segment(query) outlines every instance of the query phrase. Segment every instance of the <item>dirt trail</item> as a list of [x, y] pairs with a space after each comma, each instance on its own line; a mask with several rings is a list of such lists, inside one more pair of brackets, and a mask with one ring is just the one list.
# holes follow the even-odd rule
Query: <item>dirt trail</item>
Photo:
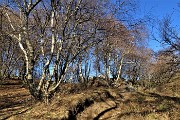
[[32, 106], [30, 98], [31, 98], [28, 92], [25, 88], [22, 88], [20, 84], [11, 84], [5, 85], [5, 84], [0, 86], [0, 119], [3, 119], [7, 118], [11, 120], [23, 120], [30, 119], [34, 120], [35, 119], [50, 120], [54, 119], [55, 120], [151, 120], [155, 119], [162, 120], [179, 120], [180, 116], [179, 112], [180, 110], [180, 97], [174, 96], [164, 95], [156, 92], [153, 93], [141, 91], [131, 91], [121, 88], [111, 88], [105, 87], [91, 88], [75, 93], [65, 94], [61, 93], [57, 93], [54, 98], [48, 106], [43, 103], [37, 103]]
[[117, 116], [123, 112], [122, 106], [123, 108], [123, 102], [129, 100], [132, 94], [133, 94], [132, 92], [128, 92], [124, 90], [114, 89], [115, 90], [110, 90], [109, 93], [112, 97], [107, 99], [102, 99], [101, 101], [97, 101], [93, 104], [85, 109], [85, 110], [77, 115], [77, 120], [117, 120], [121, 119]]
[[23, 88], [19, 80], [5, 80], [7, 81], [2, 83], [4, 84], [0, 84], [0, 120], [3, 119], [5, 119], [11, 117], [11, 116], [19, 114], [27, 110], [29, 107], [31, 103], [29, 102], [31, 98], [31, 97], [27, 89]]
[[117, 107], [116, 103], [114, 101], [110, 100], [107, 100], [103, 102], [96, 102], [91, 106], [89, 107], [77, 116], [78, 119], [80, 120], [84, 119], [88, 120], [93, 118], [94, 120], [98, 120], [104, 116], [104, 114], [109, 112]]

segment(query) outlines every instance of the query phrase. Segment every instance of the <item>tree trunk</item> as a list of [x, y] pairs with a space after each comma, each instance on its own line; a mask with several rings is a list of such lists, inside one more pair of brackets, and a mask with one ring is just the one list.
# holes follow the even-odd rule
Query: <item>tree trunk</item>
[[79, 69], [78, 68], [79, 76], [79, 81], [81, 84], [84, 83], [84, 78], [82, 72], [82, 59], [80, 57], [78, 65]]
[[110, 63], [111, 57], [111, 53], [108, 53], [108, 65], [107, 72], [108, 80], [110, 80], [110, 73], [111, 75], [110, 68]]
[[124, 57], [123, 55], [120, 61], [118, 72], [117, 78], [116, 81], [116, 85], [118, 83], [121, 77], [122, 72], [122, 68]]

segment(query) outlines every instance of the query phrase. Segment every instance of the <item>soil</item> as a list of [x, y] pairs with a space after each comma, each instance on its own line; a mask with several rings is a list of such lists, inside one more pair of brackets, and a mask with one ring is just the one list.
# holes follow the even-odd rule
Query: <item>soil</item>
[[32, 104], [32, 100], [31, 96], [26, 88], [22, 87], [21, 81], [20, 80], [12, 79], [10, 80], [4, 80], [2, 83], [4, 84], [0, 84], [0, 119], [6, 119], [14, 115], [20, 114], [26, 111]]
[[23, 88], [19, 80], [10, 80], [6, 83], [0, 85], [0, 119], [19, 120], [65, 120], [156, 120], [179, 120], [180, 114], [178, 111], [180, 111], [180, 97], [169, 94], [164, 94], [167, 92], [149, 91], [140, 91], [134, 90], [132, 91], [125, 88], [120, 88], [98, 87], [94, 87], [73, 92], [72, 92], [75, 88], [79, 90], [78, 86], [66, 85], [61, 88], [66, 88], [67, 91], [63, 93], [61, 90], [56, 94], [51, 103], [47, 105], [43, 103], [36, 103], [31, 97], [27, 89]]

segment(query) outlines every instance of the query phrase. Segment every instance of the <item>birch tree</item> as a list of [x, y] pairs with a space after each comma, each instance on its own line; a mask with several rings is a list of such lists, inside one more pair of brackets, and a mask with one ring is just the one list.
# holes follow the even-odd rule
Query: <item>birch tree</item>
[[[30, 92], [36, 99], [43, 100], [47, 103], [49, 103], [49, 99], [54, 95], [60, 85], [65, 79], [67, 70], [70, 64], [77, 58], [79, 54], [88, 49], [95, 44], [101, 41], [97, 36], [98, 24], [100, 16], [99, 12], [98, 5], [101, 5], [96, 0], [92, 1], [81, 0], [59, 1], [60, 0], [43, 1], [39, 0], [35, 1], [32, 0], [28, 1], [18, 1], [14, 0], [13, 4], [17, 6], [18, 9], [12, 10], [10, 8], [4, 7], [5, 10], [4, 13], [8, 22], [9, 27], [9, 31], [3, 31], [18, 42], [19, 46], [22, 51], [24, 55], [25, 62], [26, 68], [26, 77], [27, 83], [29, 87]], [[34, 79], [34, 69], [38, 64], [42, 64], [42, 70], [41, 77], [37, 84]], [[40, 11], [43, 14], [39, 14]], [[12, 18], [16, 18], [16, 20]]]
[[[48, 103], [60, 86], [62, 82], [67, 81], [70, 71], [74, 71], [73, 66], [78, 65], [78, 77], [83, 81], [87, 81], [90, 73], [90, 62], [87, 51], [92, 51], [95, 47], [99, 47], [100, 52], [97, 52], [99, 57], [104, 68], [103, 71], [109, 81], [112, 74], [112, 64], [115, 64], [116, 76], [117, 81], [121, 78], [123, 62], [127, 54], [134, 50], [134, 39], [132, 36], [132, 31], [124, 24], [116, 19], [114, 13], [115, 12], [110, 3], [110, 1], [96, 0], [88, 1], [90, 0], [47, 0], [49, 1], [41, 0], [12, 0], [12, 4], [9, 4], [9, 6], [13, 5], [15, 7], [2, 6], [3, 10], [3, 14], [5, 17], [8, 30], [4, 30], [3, 32], [10, 37], [17, 43], [23, 54], [25, 72], [25, 79], [31, 93], [36, 99], [43, 100]], [[34, 80], [37, 70], [39, 75], [38, 80]], [[123, 6], [128, 4], [119, 1], [118, 5]], [[107, 11], [109, 7], [111, 11]], [[101, 42], [100, 46], [97, 45]], [[69, 79], [73, 79], [70, 76]], [[84, 68], [84, 71], [81, 69]]]

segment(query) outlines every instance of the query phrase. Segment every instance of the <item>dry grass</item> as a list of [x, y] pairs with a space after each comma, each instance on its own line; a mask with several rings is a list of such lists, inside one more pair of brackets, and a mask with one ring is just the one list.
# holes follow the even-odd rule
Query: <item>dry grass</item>
[[[176, 80], [172, 80], [171, 83], [166, 84], [164, 88], [159, 91], [158, 90], [154, 91], [129, 92], [124, 89], [120, 88], [118, 89], [114, 88], [100, 87], [94, 87], [86, 89], [80, 89], [78, 85], [69, 85], [67, 84], [61, 88], [65, 89], [66, 87], [66, 91], [56, 94], [56, 96], [48, 106], [42, 103], [37, 103], [32, 106], [29, 110], [23, 113], [14, 115], [8, 119], [15, 120], [28, 120], [37, 119], [52, 120], [50, 119], [58, 120], [67, 119], [71, 120], [75, 119], [80, 120], [92, 120], [92, 119], [96, 120], [100, 119], [105, 120], [179, 120], [180, 116], [180, 99], [178, 91], [175, 96], [172, 90], [173, 89], [172, 85], [180, 86], [178, 79], [176, 77]], [[23, 88], [21, 93], [20, 93], [23, 97]], [[12, 91], [7, 94], [11, 95]], [[17, 106], [16, 109], [20, 109]]]
[[20, 81], [18, 80], [7, 80], [0, 85], [0, 119], [4, 119], [9, 117], [13, 115], [19, 114], [26, 111], [29, 107], [31, 104], [31, 97], [27, 89], [21, 87]]
[[[106, 102], [110, 104], [112, 104], [113, 108], [117, 104], [113, 101], [114, 99], [113, 95], [112, 97], [108, 90], [100, 88], [101, 89], [97, 89], [87, 90], [78, 94], [74, 94], [64, 95], [62, 98], [61, 94], [56, 97], [52, 102], [49, 106], [48, 104], [48, 106], [41, 103], [39, 103], [30, 110], [27, 112], [21, 115], [18, 115], [11, 118], [12, 119], [26, 119], [24, 118], [39, 119], [76, 119], [78, 114], [84, 111], [88, 107], [97, 103], [101, 103], [102, 104], [101, 106], [105, 105]], [[109, 108], [107, 106], [103, 109]], [[108, 100], [110, 102], [107, 102]], [[103, 110], [102, 108], [101, 110]]]

